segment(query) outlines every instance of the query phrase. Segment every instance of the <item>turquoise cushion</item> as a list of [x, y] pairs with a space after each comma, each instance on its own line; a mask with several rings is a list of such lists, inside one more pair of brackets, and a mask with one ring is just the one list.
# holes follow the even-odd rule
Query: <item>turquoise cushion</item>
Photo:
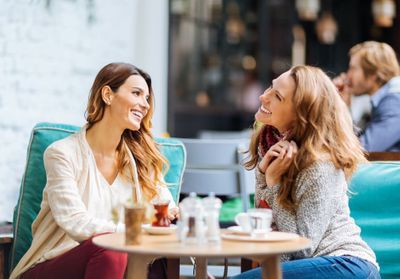
[[361, 228], [361, 233], [362, 237], [376, 253], [377, 259], [381, 269], [380, 271], [382, 278], [400, 278], [400, 178], [400, 162], [374, 162], [368, 164], [362, 165], [353, 176], [351, 181], [350, 190], [352, 192], [349, 203], [352, 217]]
[[168, 183], [168, 187], [173, 197], [175, 202], [178, 204], [182, 181], [183, 174], [186, 164], [186, 152], [183, 143], [179, 140], [171, 138], [156, 138], [156, 140], [160, 146], [160, 150], [163, 154], [168, 160], [170, 165], [168, 171], [164, 177], [165, 181]]
[[[28, 147], [26, 167], [22, 181], [18, 201], [14, 211], [13, 225], [14, 229], [14, 241], [11, 253], [11, 257], [10, 261], [11, 269], [13, 269], [20, 259], [25, 253], [29, 247], [32, 241], [31, 226], [39, 211], [42, 198], [42, 192], [46, 182], [46, 178], [43, 161], [43, 154], [46, 148], [53, 142], [66, 137], [79, 130], [80, 127], [62, 124], [44, 123], [39, 123], [33, 129]], [[157, 138], [156, 140], [160, 145], [161, 151], [170, 162], [170, 167], [165, 177], [166, 181], [176, 203], [179, 198], [181, 183], [186, 160], [186, 153], [183, 143], [176, 139], [169, 139]]]

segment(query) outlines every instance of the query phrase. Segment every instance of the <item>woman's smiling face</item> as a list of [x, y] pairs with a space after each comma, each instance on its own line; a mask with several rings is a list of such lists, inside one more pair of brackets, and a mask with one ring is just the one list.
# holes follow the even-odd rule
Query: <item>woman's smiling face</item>
[[121, 127], [122, 129], [139, 130], [141, 125], [142, 120], [146, 115], [150, 107], [148, 102], [149, 98], [149, 90], [145, 80], [139, 75], [131, 75], [118, 89], [113, 95], [112, 101], [110, 106], [110, 114], [115, 123]]
[[280, 133], [284, 133], [293, 127], [296, 117], [293, 101], [293, 98], [296, 87], [295, 81], [288, 70], [272, 81], [272, 85], [259, 97], [261, 104], [260, 108], [255, 115], [255, 119], [260, 122], [274, 127], [279, 130]]

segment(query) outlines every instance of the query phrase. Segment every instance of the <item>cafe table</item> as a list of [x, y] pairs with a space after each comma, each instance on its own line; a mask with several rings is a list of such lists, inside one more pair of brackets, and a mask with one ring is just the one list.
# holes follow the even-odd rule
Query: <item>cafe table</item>
[[[124, 233], [111, 233], [97, 236], [93, 238], [93, 242], [99, 246], [108, 249], [128, 253], [128, 261], [127, 278], [132, 279], [147, 279], [147, 265], [155, 259], [163, 257], [169, 258], [192, 257], [196, 257], [196, 279], [203, 279], [207, 278], [207, 258], [220, 258], [241, 257], [251, 259], [259, 263], [262, 269], [262, 279], [281, 279], [282, 275], [280, 264], [280, 255], [283, 253], [294, 252], [310, 247], [310, 241], [306, 238], [298, 236], [286, 240], [262, 241], [241, 241], [240, 236], [229, 240], [223, 238], [219, 244], [208, 243], [202, 244], [187, 244], [179, 241], [175, 234], [165, 235], [157, 235], [143, 234], [141, 244], [139, 245], [125, 245], [125, 237]], [[221, 232], [223, 236], [232, 236], [223, 229]]]

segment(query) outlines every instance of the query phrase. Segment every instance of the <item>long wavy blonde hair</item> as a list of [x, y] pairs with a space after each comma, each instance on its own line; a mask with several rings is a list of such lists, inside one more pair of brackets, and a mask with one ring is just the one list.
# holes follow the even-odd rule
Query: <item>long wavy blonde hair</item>
[[[347, 179], [353, 174], [357, 167], [358, 163], [366, 161], [363, 149], [353, 130], [353, 126], [351, 116], [347, 107], [341, 98], [336, 88], [330, 79], [321, 69], [310, 66], [295, 66], [290, 71], [290, 76], [295, 80], [296, 88], [293, 97], [293, 102], [297, 119], [292, 131], [293, 135], [293, 139], [297, 144], [299, 149], [294, 161], [289, 168], [286, 173], [282, 176], [281, 185], [278, 195], [278, 201], [284, 208], [291, 209], [296, 208], [296, 200], [294, 199], [295, 189], [295, 180], [300, 171], [308, 167], [315, 162], [321, 160], [331, 160], [336, 168], [343, 170]], [[244, 165], [249, 169], [255, 168], [259, 160], [258, 149], [262, 126], [255, 130], [252, 137], [249, 150], [250, 158]]]
[[95, 79], [90, 92], [86, 113], [86, 117], [88, 129], [103, 118], [106, 105], [102, 98], [101, 92], [104, 86], [109, 86], [115, 94], [120, 86], [132, 75], [139, 75], [144, 78], [149, 89], [149, 103], [150, 107], [143, 119], [139, 130], [135, 131], [127, 129], [123, 132], [120, 143], [117, 148], [119, 156], [118, 170], [133, 182], [133, 178], [131, 174], [127, 172], [130, 162], [123, 144], [124, 141], [135, 158], [138, 174], [138, 179], [146, 199], [150, 200], [157, 194], [156, 185], [163, 185], [161, 178], [163, 173], [165, 173], [169, 166], [168, 162], [159, 150], [157, 145], [154, 140], [150, 128], [153, 126], [151, 121], [154, 109], [154, 95], [150, 76], [142, 70], [128, 63], [111, 63], [102, 68]]

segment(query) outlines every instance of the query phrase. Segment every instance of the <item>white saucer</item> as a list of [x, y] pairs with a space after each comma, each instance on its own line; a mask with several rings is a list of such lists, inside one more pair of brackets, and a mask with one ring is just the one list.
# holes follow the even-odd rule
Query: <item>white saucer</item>
[[222, 233], [221, 237], [226, 240], [238, 241], [257, 242], [266, 242], [281, 241], [285, 241], [297, 239], [299, 235], [292, 233], [273, 231], [270, 232], [265, 234], [253, 236], [249, 235], [240, 235], [232, 233]]
[[149, 234], [156, 235], [166, 235], [174, 233], [176, 230], [176, 225], [172, 224], [171, 223], [169, 227], [161, 227], [153, 226], [150, 224], [143, 224], [142, 226], [143, 230]]
[[[231, 226], [227, 228], [228, 231], [233, 234], [242, 235], [249, 235], [252, 233], [248, 231], [243, 231], [241, 227], [239, 226]], [[271, 231], [271, 227], [270, 229], [265, 231], [265, 233], [263, 230], [262, 234], [265, 234], [270, 232]]]

